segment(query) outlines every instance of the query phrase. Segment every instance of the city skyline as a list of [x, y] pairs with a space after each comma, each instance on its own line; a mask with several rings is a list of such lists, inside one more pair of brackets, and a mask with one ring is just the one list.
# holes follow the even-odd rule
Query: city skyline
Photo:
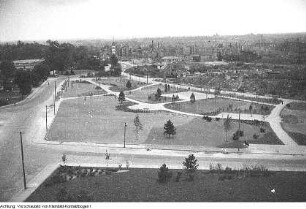
[[200, 1], [196, 0], [186, 1], [144, 1], [134, 0], [124, 1], [120, 0], [110, 1], [85, 0], [69, 1], [49, 0], [45, 1], [33, 0], [24, 1], [18, 0], [0, 0], [0, 42], [23, 40], [24, 41], [58, 39], [62, 40], [69, 39], [113, 39], [139, 38], [146, 37], [185, 36], [208, 36], [216, 34], [223, 35], [263, 34], [284, 33], [293, 33], [306, 32], [306, 0], [280, 1], [273, 0], [267, 1], [243, 1], [239, 0], [227, 1], [222, 0], [212, 1]]

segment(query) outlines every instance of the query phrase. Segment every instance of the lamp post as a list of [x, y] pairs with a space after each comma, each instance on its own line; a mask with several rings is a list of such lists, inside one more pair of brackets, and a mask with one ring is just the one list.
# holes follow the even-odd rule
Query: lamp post
[[54, 103], [54, 116], [55, 114], [55, 108], [56, 94], [56, 80], [55, 82], [55, 89], [53, 90], [55, 90]]
[[125, 147], [125, 140], [126, 130], [127, 124], [125, 122], [124, 127], [124, 149]]
[[25, 174], [24, 161], [23, 145], [22, 138], [22, 132], [20, 132], [20, 138], [21, 152], [22, 167], [23, 175], [24, 190], [25, 188], [26, 190], [26, 178]]
[[48, 129], [47, 124], [47, 108], [48, 108], [46, 104], [46, 131]]

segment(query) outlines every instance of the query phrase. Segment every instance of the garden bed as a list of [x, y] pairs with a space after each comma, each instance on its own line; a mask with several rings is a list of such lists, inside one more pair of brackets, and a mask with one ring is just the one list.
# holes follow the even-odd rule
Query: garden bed
[[[40, 186], [26, 201], [29, 202], [58, 202], [62, 201], [67, 202], [144, 202], [277, 202], [302, 202], [306, 201], [306, 186], [306, 172], [270, 172], [260, 167], [247, 169], [237, 171], [227, 168], [223, 170], [220, 164], [221, 169], [203, 170], [197, 170], [193, 181], [187, 181], [184, 172], [179, 181], [176, 181], [175, 175], [182, 170], [169, 170], [173, 173], [173, 177], [166, 183], [158, 183], [157, 178], [157, 169], [138, 169], [134, 168], [126, 172], [116, 174], [112, 172], [108, 175], [89, 175], [60, 183], [47, 185], [48, 181], [55, 177], [54, 175]], [[88, 169], [102, 169], [100, 168], [85, 168]]]

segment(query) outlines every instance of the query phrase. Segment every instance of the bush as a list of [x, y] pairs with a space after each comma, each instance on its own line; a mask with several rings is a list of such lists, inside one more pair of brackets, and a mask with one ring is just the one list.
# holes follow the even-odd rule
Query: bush
[[261, 133], [265, 133], [265, 129], [261, 127], [260, 130]]
[[212, 120], [212, 118], [208, 116], [204, 115], [206, 116], [203, 116], [203, 119], [207, 121], [207, 122], [211, 122]]
[[253, 137], [253, 139], [258, 139], [259, 135], [258, 134], [254, 134]]
[[178, 182], [179, 182], [180, 178], [182, 174], [182, 172], [177, 172], [177, 175], [175, 181]]
[[96, 86], [95, 88], [96, 90], [100, 90], [103, 89], [99, 86]]
[[216, 121], [219, 121], [221, 119], [219, 118], [215, 118]]
[[167, 164], [163, 164], [159, 169], [158, 174], [158, 182], [163, 183], [164, 183], [170, 180], [172, 176], [172, 172], [169, 172], [169, 170], [167, 166], [165, 165]]

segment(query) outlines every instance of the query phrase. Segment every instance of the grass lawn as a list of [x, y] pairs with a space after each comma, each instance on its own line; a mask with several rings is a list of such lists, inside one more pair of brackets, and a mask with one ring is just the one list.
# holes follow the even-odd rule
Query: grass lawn
[[[105, 143], [123, 143], [124, 123], [127, 123], [126, 134], [126, 144], [141, 144], [178, 145], [205, 146], [214, 147], [223, 144], [225, 139], [225, 134], [222, 120], [218, 121], [207, 122], [203, 119], [190, 116], [179, 115], [165, 112], [144, 113], [137, 113], [115, 110], [118, 104], [118, 100], [113, 97], [107, 96], [102, 96], [98, 97], [90, 97], [85, 100], [81, 98], [63, 101], [55, 119], [47, 135], [47, 140], [66, 142], [82, 142]], [[252, 136], [259, 133], [259, 127], [242, 123], [241, 128], [246, 133], [242, 140], [253, 140]], [[177, 134], [173, 137], [169, 138], [163, 134], [164, 130], [164, 125], [169, 118], [173, 122], [177, 130]], [[143, 126], [143, 130], [139, 132], [139, 138], [137, 139], [137, 135], [135, 131], [134, 118], [138, 115]], [[238, 128], [238, 122], [233, 122], [232, 130], [228, 132], [229, 139]], [[272, 131], [268, 128], [266, 128], [266, 134]]]
[[132, 99], [134, 99], [138, 101], [149, 103], [158, 103], [171, 102], [173, 98], [169, 97], [162, 97], [160, 101], [156, 101], [152, 99], [153, 100], [148, 99], [148, 98], [150, 95], [153, 99], [156, 92], [159, 87], [162, 92], [162, 94], [169, 94], [174, 93], [174, 94], [178, 92], [186, 91], [188, 90], [171, 87], [169, 91], [165, 92], [164, 91], [164, 85], [160, 84], [158, 86], [158, 84], [156, 85], [145, 87], [139, 90], [131, 92], [131, 94], [127, 93], [126, 96]]
[[[186, 181], [183, 173], [179, 182], [175, 182], [176, 173], [180, 170], [172, 170], [173, 176], [168, 183], [157, 183], [157, 169], [133, 169], [126, 172], [105, 175], [78, 177], [70, 181], [49, 185], [45, 182], [25, 201], [30, 202], [58, 202], [62, 195], [64, 190], [66, 194], [72, 197], [78, 202], [82, 200], [94, 202], [302, 202], [306, 201], [306, 172], [274, 172], [269, 176], [248, 177], [237, 176], [234, 174], [213, 174], [203, 170], [197, 171], [195, 176], [194, 181]], [[232, 176], [230, 180], [220, 180], [220, 175]], [[275, 193], [270, 192], [275, 189]]]
[[147, 85], [146, 83], [142, 82], [135, 81], [131, 80], [130, 81], [132, 85], [132, 86], [129, 90], [126, 86], [126, 84], [129, 79], [120, 77], [110, 77], [106, 79], [101, 78], [103, 79], [96, 81], [97, 82], [101, 84], [107, 85], [111, 85], [110, 90], [117, 92], [123, 91], [127, 91], [135, 89], [142, 86]]
[[222, 98], [217, 98], [215, 99], [208, 99], [196, 100], [195, 103], [187, 102], [182, 102], [171, 104], [166, 104], [165, 107], [170, 109], [191, 113], [202, 114], [214, 112], [220, 110], [222, 111], [220, 112], [226, 112], [229, 105], [232, 105], [232, 108], [235, 109], [237, 108], [244, 109], [249, 107], [250, 103], [246, 102]]
[[289, 136], [299, 145], [306, 145], [306, 134], [299, 133], [289, 132], [288, 131]]
[[68, 88], [67, 87], [67, 91], [62, 91], [64, 92], [63, 95], [64, 98], [71, 97], [89, 96], [91, 94], [96, 95], [100, 94], [104, 94], [107, 92], [102, 89], [96, 89], [97, 86], [89, 83], [83, 83], [75, 82], [71, 82]]
[[301, 110], [306, 111], [306, 103], [304, 102], [293, 102], [286, 105], [288, 106], [285, 106], [289, 109], [294, 110]]
[[191, 117], [187, 118], [178, 116], [163, 112], [155, 113], [138, 113], [140, 120], [143, 126], [143, 130], [140, 131], [139, 140], [136, 140], [136, 135], [134, 123], [133, 121], [137, 114], [131, 112], [117, 111], [115, 107], [119, 104], [116, 98], [108, 96], [101, 96], [99, 97], [90, 97], [85, 100], [81, 98], [63, 101], [60, 106], [60, 108], [48, 134], [48, 140], [59, 141], [91, 142], [98, 143], [123, 143], [124, 123], [127, 123], [126, 134], [126, 140], [127, 144], [135, 144], [142, 143], [146, 140], [149, 133], [152, 128], [164, 124], [169, 119], [174, 120], [179, 125], [183, 125], [193, 118]]
[[306, 131], [306, 110], [304, 110], [305, 106], [303, 103], [290, 103], [290, 107], [286, 107], [282, 110], [281, 115], [283, 121], [281, 124], [283, 128], [297, 143], [301, 145], [305, 145], [305, 141]]
[[[176, 135], [170, 137], [164, 136], [163, 131], [164, 131], [163, 126], [165, 122], [156, 126], [151, 130], [145, 143], [148, 144], [176, 145], [197, 146], [205, 146], [209, 147], [224, 146], [231, 146], [227, 144], [233, 143], [232, 137], [234, 133], [239, 128], [239, 123], [234, 121], [231, 123], [232, 129], [227, 133], [228, 139], [227, 137], [228, 142], [225, 142], [226, 133], [225, 133], [223, 125], [223, 120], [207, 122], [200, 118], [196, 118], [185, 124], [178, 124], [175, 120], [171, 120], [176, 128]], [[249, 143], [266, 144], [282, 144], [269, 126], [265, 126], [266, 133], [260, 133], [260, 127], [258, 126], [246, 124], [241, 124], [241, 128], [244, 132], [244, 136], [240, 138], [240, 141], [248, 141]], [[254, 140], [253, 135], [258, 133], [258, 138]]]

